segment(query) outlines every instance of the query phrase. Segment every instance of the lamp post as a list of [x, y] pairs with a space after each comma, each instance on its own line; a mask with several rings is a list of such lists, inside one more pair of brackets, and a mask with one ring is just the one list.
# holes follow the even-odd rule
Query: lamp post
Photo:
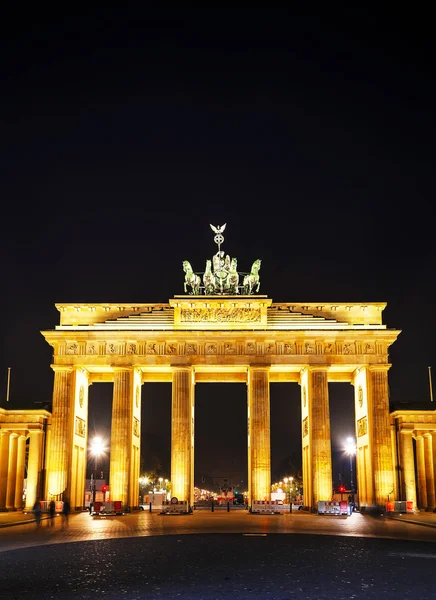
[[95, 503], [96, 493], [96, 481], [98, 464], [98, 460], [101, 455], [104, 451], [104, 446], [102, 438], [97, 436], [92, 440], [90, 449], [91, 453], [94, 457], [94, 470], [91, 476], [91, 482], [92, 500], [93, 504]]
[[350, 471], [350, 489], [351, 493], [354, 493], [353, 470], [353, 457], [356, 453], [356, 447], [355, 443], [354, 438], [350, 437], [348, 437], [346, 441], [345, 451], [348, 455], [349, 457]]
[[144, 488], [147, 484], [149, 480], [148, 481], [148, 477], [144, 476], [139, 478], [139, 482], [141, 489], [141, 504], [144, 504], [144, 491], [143, 493]]

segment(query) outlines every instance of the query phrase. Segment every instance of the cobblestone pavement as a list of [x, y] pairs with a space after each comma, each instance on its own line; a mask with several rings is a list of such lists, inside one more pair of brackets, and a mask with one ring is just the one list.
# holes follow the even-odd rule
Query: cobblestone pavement
[[435, 600], [434, 571], [436, 564], [436, 522], [434, 514], [402, 515], [386, 518], [355, 513], [347, 518], [313, 515], [300, 512], [277, 515], [253, 515], [244, 511], [216, 512], [195, 511], [192, 515], [163, 516], [156, 513], [140, 512], [120, 516], [92, 517], [86, 512], [71, 515], [67, 526], [58, 515], [52, 527], [45, 519], [37, 528], [32, 514], [10, 513], [0, 515], [0, 600], [48, 600], [60, 598], [64, 600], [121, 600], [291, 600], [303, 598], [307, 600]]
[[214, 533], [227, 534], [233, 533], [250, 534], [288, 534], [292, 533], [307, 534], [389, 538], [436, 542], [436, 513], [424, 513], [377, 517], [355, 513], [349, 517], [341, 517], [313, 515], [299, 511], [291, 514], [287, 513], [276, 515], [256, 515], [243, 511], [218, 512], [196, 511], [190, 515], [161, 515], [157, 513], [139, 512], [118, 516], [92, 517], [86, 512], [71, 515], [68, 525], [63, 524], [61, 516], [57, 515], [53, 526], [49, 526], [49, 520], [43, 518], [40, 527], [36, 527], [32, 513], [0, 513], [0, 552], [20, 548], [77, 541], [101, 540], [111, 538], [128, 538], [132, 537]]

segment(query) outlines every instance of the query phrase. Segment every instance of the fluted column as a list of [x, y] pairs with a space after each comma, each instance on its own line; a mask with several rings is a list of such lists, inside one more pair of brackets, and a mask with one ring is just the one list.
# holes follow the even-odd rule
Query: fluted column
[[330, 500], [332, 496], [332, 474], [331, 445], [329, 403], [327, 372], [326, 370], [309, 370], [309, 378], [311, 389], [309, 396], [309, 408], [311, 416], [309, 424], [311, 438], [313, 471], [312, 472], [312, 486], [313, 494], [312, 505], [317, 507], [319, 500]]
[[18, 438], [17, 458], [16, 467], [16, 483], [14, 504], [15, 508], [19, 510], [23, 507], [23, 499], [24, 477], [25, 462], [26, 444], [26, 436], [21, 434]]
[[249, 430], [249, 464], [251, 468], [250, 479], [250, 506], [254, 500], [271, 500], [271, 459], [270, 436], [270, 404], [269, 367], [250, 367], [249, 374], [249, 386], [248, 390], [249, 396], [248, 406]]
[[417, 468], [418, 478], [418, 504], [419, 508], [426, 508], [428, 504], [427, 503], [426, 470], [425, 469], [425, 460], [424, 439], [422, 435], [418, 435], [416, 439]]
[[430, 433], [426, 433], [423, 437], [424, 437], [424, 447], [425, 469], [426, 482], [427, 500], [427, 508], [431, 509], [435, 509], [435, 488], [434, 469], [433, 458], [432, 437]]
[[171, 475], [172, 495], [180, 501], [187, 501], [191, 506], [193, 502], [191, 495], [193, 484], [193, 462], [194, 410], [193, 376], [191, 367], [173, 368], [172, 379], [172, 417], [171, 440]]
[[[62, 500], [64, 494], [69, 497], [68, 482], [68, 471], [72, 452], [73, 422], [74, 414], [72, 392], [73, 371], [72, 367], [63, 367], [53, 366], [54, 378], [50, 442], [47, 454], [47, 496]], [[25, 504], [29, 506], [28, 499]]]
[[18, 435], [18, 434], [12, 431], [10, 439], [10, 448], [8, 470], [7, 488], [6, 499], [6, 507], [8, 511], [15, 510], [15, 496], [16, 486], [17, 464]]
[[416, 483], [414, 459], [413, 438], [412, 440], [413, 430], [402, 429], [400, 432], [400, 450], [402, 473], [403, 496], [405, 500], [413, 502], [413, 508], [417, 509], [416, 487]]
[[7, 489], [8, 471], [9, 461], [10, 443], [10, 439], [11, 431], [0, 431], [0, 511], [6, 511], [6, 499]]
[[42, 465], [43, 453], [43, 444], [44, 432], [41, 430], [30, 430], [29, 435], [30, 439], [29, 444], [29, 450], [27, 476], [26, 508], [31, 510], [37, 498], [40, 497], [41, 492], [40, 485], [41, 481], [40, 480]]
[[372, 465], [374, 477], [375, 502], [377, 506], [384, 507], [388, 500], [394, 501], [394, 472], [392, 455], [389, 413], [388, 376], [388, 366], [370, 367], [372, 418], [372, 428], [373, 432], [372, 441]]
[[129, 506], [130, 492], [129, 488], [131, 467], [133, 406], [133, 369], [114, 368], [113, 402], [112, 413], [111, 436], [110, 463], [110, 489], [111, 499], [116, 501], [121, 500], [124, 506]]

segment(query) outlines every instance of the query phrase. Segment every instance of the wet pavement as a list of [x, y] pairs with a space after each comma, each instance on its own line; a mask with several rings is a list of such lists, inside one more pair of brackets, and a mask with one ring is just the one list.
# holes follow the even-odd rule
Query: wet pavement
[[436, 599], [436, 587], [433, 582], [436, 565], [436, 514], [425, 513], [376, 517], [355, 513], [349, 517], [320, 516], [299, 512], [276, 515], [252, 515], [245, 511], [213, 512], [198, 511], [190, 515], [161, 516], [157, 513], [139, 512], [120, 516], [92, 517], [86, 512], [71, 515], [67, 525], [58, 515], [52, 527], [46, 519], [37, 527], [31, 513], [0, 513], [0, 600], [60, 598], [64, 599], [119, 598], [216, 600], [222, 598], [287, 600], [297, 598], [320, 600], [350, 598]]

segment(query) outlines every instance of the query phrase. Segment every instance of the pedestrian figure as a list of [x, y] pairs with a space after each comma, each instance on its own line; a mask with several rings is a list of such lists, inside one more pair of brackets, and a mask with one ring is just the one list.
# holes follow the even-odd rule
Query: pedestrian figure
[[48, 525], [52, 526], [54, 525], [55, 511], [55, 501], [53, 500], [51, 500], [49, 504], [49, 518]]
[[63, 522], [63, 526], [68, 526], [69, 522], [70, 507], [70, 503], [66, 497], [63, 502], [62, 514]]
[[42, 510], [41, 504], [38, 498], [37, 498], [33, 506], [33, 511], [35, 518], [36, 526], [39, 527], [41, 522], [41, 518]]

